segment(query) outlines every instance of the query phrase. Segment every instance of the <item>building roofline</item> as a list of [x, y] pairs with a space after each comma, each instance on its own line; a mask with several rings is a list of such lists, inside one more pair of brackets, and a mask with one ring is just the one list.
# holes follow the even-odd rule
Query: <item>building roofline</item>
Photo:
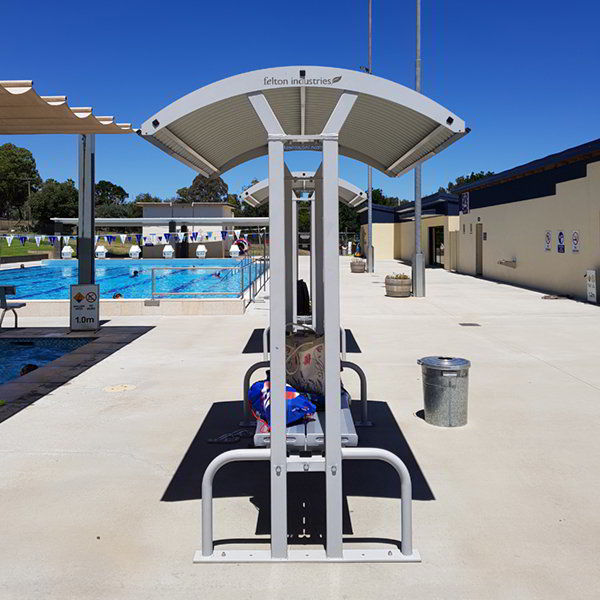
[[135, 202], [136, 205], [141, 206], [188, 206], [186, 207], [203, 205], [204, 206], [208, 205], [213, 206], [229, 206], [235, 208], [228, 202], [200, 202], [184, 203], [168, 201], [154, 202], [149, 202], [142, 201], [138, 202]]
[[493, 175], [488, 176], [473, 182], [452, 188], [454, 193], [460, 193], [494, 185], [535, 173], [556, 168], [570, 163], [577, 162], [597, 155], [600, 159], [600, 138], [581, 145], [570, 148], [501, 172]]

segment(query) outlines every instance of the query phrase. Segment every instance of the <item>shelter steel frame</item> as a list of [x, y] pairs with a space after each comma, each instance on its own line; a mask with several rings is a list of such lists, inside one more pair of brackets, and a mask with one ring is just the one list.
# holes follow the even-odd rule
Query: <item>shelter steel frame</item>
[[[314, 561], [415, 562], [420, 560], [418, 552], [412, 548], [411, 508], [412, 496], [410, 475], [402, 461], [389, 451], [372, 448], [342, 448], [340, 413], [340, 371], [342, 366], [340, 354], [339, 258], [338, 246], [339, 224], [338, 191], [338, 135], [357, 98], [357, 94], [349, 92], [342, 93], [321, 134], [310, 137], [322, 148], [322, 163], [316, 174], [313, 215], [315, 251], [313, 257], [315, 287], [313, 297], [317, 300], [314, 324], [324, 334], [325, 426], [325, 451], [323, 456], [288, 455], [286, 440], [286, 325], [294, 320], [295, 275], [293, 249], [295, 203], [292, 199], [291, 175], [284, 162], [285, 144], [303, 141], [299, 136], [286, 135], [265, 96], [259, 92], [247, 96], [268, 134], [268, 157], [270, 212], [270, 249], [271, 263], [270, 308], [271, 436], [270, 449], [254, 449], [234, 450], [221, 454], [209, 464], [203, 478], [202, 520], [203, 524], [202, 550], [195, 553], [194, 562]], [[382, 460], [394, 466], [400, 476], [402, 493], [401, 548], [343, 549], [343, 492], [342, 487], [343, 459]], [[212, 483], [215, 475], [222, 466], [231, 462], [268, 460], [270, 464], [271, 537], [270, 550], [220, 550], [215, 552], [212, 525]], [[324, 472], [326, 493], [326, 550], [288, 549], [287, 514], [287, 472]]]

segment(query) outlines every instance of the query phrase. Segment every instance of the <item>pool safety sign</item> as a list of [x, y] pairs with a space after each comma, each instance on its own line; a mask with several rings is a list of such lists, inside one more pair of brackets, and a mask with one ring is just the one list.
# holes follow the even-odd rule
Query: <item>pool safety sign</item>
[[545, 235], [545, 248], [544, 248], [546, 252], [550, 252], [552, 248], [552, 231], [548, 230], [546, 230]]
[[597, 284], [597, 272], [594, 268], [594, 270], [586, 270], [586, 293], [588, 302], [598, 303]]
[[572, 252], [575, 253], [579, 253], [580, 249], [580, 235], [579, 231], [573, 231], [572, 234], [571, 238], [572, 244]]
[[557, 234], [557, 252], [560, 253], [565, 253], [565, 233], [563, 230], [559, 230]]
[[95, 330], [99, 329], [99, 286], [96, 284], [87, 284], [83, 285], [70, 285], [70, 328], [72, 331], [85, 330]]

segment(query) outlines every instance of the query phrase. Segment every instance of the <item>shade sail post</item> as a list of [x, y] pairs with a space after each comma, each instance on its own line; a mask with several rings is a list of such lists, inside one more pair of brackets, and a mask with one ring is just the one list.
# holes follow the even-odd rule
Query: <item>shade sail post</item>
[[78, 169], [79, 187], [78, 210], [78, 244], [77, 248], [78, 268], [78, 284], [95, 284], [94, 243], [95, 221], [95, 134], [78, 135]]

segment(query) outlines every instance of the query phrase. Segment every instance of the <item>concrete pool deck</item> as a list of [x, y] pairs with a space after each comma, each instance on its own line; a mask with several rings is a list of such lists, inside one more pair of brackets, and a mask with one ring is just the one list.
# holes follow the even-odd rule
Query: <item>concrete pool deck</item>
[[[199, 429], [217, 413], [238, 416], [243, 373], [260, 355], [241, 353], [253, 329], [264, 327], [268, 317], [268, 301], [253, 304], [243, 316], [112, 316], [106, 327], [151, 325], [152, 329], [0, 425], [0, 540], [0, 598], [286, 598], [347, 598], [500, 599], [597, 598], [600, 585], [600, 520], [597, 509], [600, 492], [600, 308], [568, 300], [541, 300], [543, 294], [438, 270], [427, 270], [427, 299], [384, 297], [384, 274], [409, 269], [393, 261], [378, 261], [376, 274], [350, 274], [348, 259], [342, 259], [342, 324], [353, 332], [362, 352], [348, 357], [363, 367], [369, 380], [369, 399], [389, 409], [420, 468], [422, 489], [430, 489], [413, 502], [414, 542], [424, 561], [418, 564], [193, 565], [192, 557], [200, 542], [200, 503], [196, 489], [176, 489], [186, 474]], [[418, 358], [433, 354], [456, 355], [471, 359], [469, 425], [454, 430], [431, 427], [414, 414], [423, 406]], [[348, 495], [348, 515], [355, 537], [398, 537], [397, 498]], [[215, 499], [215, 532], [217, 539], [254, 537], [260, 515], [256, 498], [223, 494]], [[23, 327], [65, 326], [66, 317], [22, 318]], [[343, 377], [353, 396], [358, 397], [358, 383], [351, 374]], [[391, 423], [378, 423], [382, 437], [391, 434]], [[212, 453], [237, 446], [209, 447]], [[306, 273], [307, 257], [300, 257], [301, 269]]]

